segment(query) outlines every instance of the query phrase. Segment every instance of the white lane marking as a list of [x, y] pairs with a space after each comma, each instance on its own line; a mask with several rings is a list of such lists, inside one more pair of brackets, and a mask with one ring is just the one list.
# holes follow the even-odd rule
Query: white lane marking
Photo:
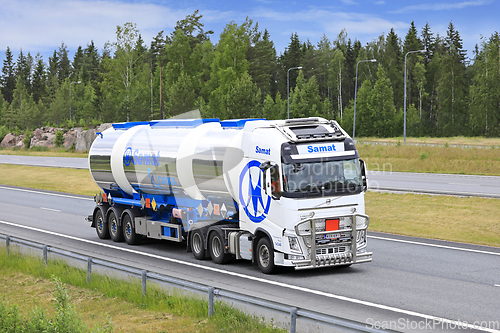
[[50, 211], [57, 212], [61, 212], [61, 210], [48, 208], [44, 207], [40, 207], [40, 209]]
[[500, 287], [500, 284], [494, 284], [495, 287]]
[[88, 198], [77, 196], [75, 196], [64, 194], [50, 193], [33, 190], [15, 188], [0, 186], [0, 189], [11, 190], [23, 192], [39, 194], [47, 195], [52, 196], [63, 197], [68, 198], [85, 200], [94, 201], [92, 198]]
[[418, 245], [433, 247], [448, 249], [470, 252], [500, 256], [500, 253], [478, 250], [462, 248], [449, 246], [434, 244], [412, 241], [396, 239], [385, 237], [375, 236], [369, 235], [368, 238], [370, 238], [384, 240], [404, 243]]
[[149, 257], [174, 263], [193, 267], [206, 270], [250, 280], [308, 293], [349, 302], [366, 306], [390, 311], [411, 316], [413, 316], [448, 324], [473, 329], [494, 333], [500, 333], [500, 330], [496, 330], [487, 328], [479, 327], [467, 323], [434, 316], [397, 308], [385, 305], [334, 294], [274, 281], [268, 280], [262, 278], [245, 275], [238, 273], [223, 270], [216, 268], [204, 266], [171, 258], [159, 256], [126, 248], [122, 248], [111, 245], [88, 240], [58, 233], [21, 225], [0, 220], [0, 223], [39, 232], [96, 245], [112, 249]]

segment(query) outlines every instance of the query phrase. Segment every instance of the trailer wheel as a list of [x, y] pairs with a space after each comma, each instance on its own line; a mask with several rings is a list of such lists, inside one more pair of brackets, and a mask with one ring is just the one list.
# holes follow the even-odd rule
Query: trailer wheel
[[257, 247], [257, 261], [259, 269], [265, 274], [270, 274], [274, 272], [276, 268], [274, 261], [274, 250], [272, 245], [267, 237], [262, 237], [259, 241]]
[[127, 244], [132, 245], [139, 245], [142, 240], [142, 236], [135, 233], [135, 229], [133, 223], [132, 224], [132, 219], [130, 214], [126, 212], [123, 216], [122, 221], [123, 235], [125, 240]]
[[209, 249], [212, 261], [218, 264], [224, 264], [229, 260], [230, 254], [226, 254], [224, 251], [224, 240], [219, 230], [216, 230], [210, 233], [209, 242]]
[[108, 218], [109, 232], [111, 239], [115, 242], [119, 242], [123, 241], [123, 230], [122, 226], [119, 225], [118, 219], [114, 211], [111, 211]]
[[205, 258], [205, 253], [204, 240], [203, 233], [198, 229], [199, 230], [194, 230], [191, 235], [191, 248], [193, 255], [196, 259], [201, 260]]
[[104, 219], [103, 211], [99, 208], [95, 210], [94, 217], [94, 218], [96, 230], [97, 234], [100, 239], [109, 239], [110, 237], [109, 231], [108, 224]]

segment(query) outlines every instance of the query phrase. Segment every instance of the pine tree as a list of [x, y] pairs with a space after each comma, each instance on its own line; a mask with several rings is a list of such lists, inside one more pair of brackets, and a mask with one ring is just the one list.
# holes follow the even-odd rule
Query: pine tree
[[255, 33], [251, 38], [247, 53], [247, 59], [249, 63], [249, 67], [248, 71], [253, 81], [260, 90], [263, 96], [274, 93], [276, 88], [273, 79], [277, 70], [276, 53], [273, 42], [270, 39], [269, 33], [266, 29], [263, 33], [261, 32]]
[[444, 136], [452, 136], [462, 134], [467, 134], [468, 122], [469, 118], [467, 114], [468, 96], [465, 60], [462, 49], [457, 47], [461, 45], [461, 38], [450, 21], [447, 33], [447, 37], [445, 40], [445, 51], [441, 63], [441, 74], [438, 82], [437, 93], [440, 105], [437, 113], [438, 129], [438, 134]]
[[8, 104], [12, 103], [13, 96], [13, 92], [15, 88], [16, 84], [16, 77], [14, 67], [13, 56], [11, 51], [8, 46], [5, 53], [5, 58], [3, 62], [2, 74], [0, 82], [1, 90], [3, 97]]
[[277, 79], [279, 85], [278, 90], [283, 96], [287, 96], [286, 86], [287, 88], [287, 76], [289, 79], [289, 86], [291, 92], [296, 84], [296, 80], [298, 76], [298, 72], [294, 70], [288, 71], [291, 68], [302, 66], [303, 55], [304, 57], [303, 51], [301, 47], [300, 41], [297, 33], [291, 34], [290, 42], [288, 46], [283, 53], [279, 58], [278, 62], [279, 68]]
[[77, 81], [81, 79], [83, 75], [85, 58], [83, 50], [81, 46], [79, 46], [75, 54], [72, 65], [73, 68], [71, 72], [71, 81]]
[[401, 41], [393, 29], [391, 29], [386, 39], [386, 44], [384, 57], [382, 61], [378, 60], [383, 66], [394, 90], [394, 102], [396, 109], [403, 110], [404, 94], [404, 75], [402, 75], [404, 68], [404, 61], [402, 52]]
[[29, 52], [26, 57], [23, 53], [21, 48], [16, 65], [16, 70], [15, 68], [17, 78], [16, 81], [17, 83], [19, 81], [23, 83], [28, 93], [31, 93], [31, 79], [32, 81], [31, 75], [33, 63], [33, 59]]
[[369, 115], [368, 124], [373, 127], [371, 133], [378, 137], [388, 137], [399, 131], [395, 127], [394, 129], [396, 112], [393, 100], [393, 92], [390, 81], [387, 77], [385, 71], [379, 64], [377, 74], [377, 79], [371, 95], [369, 98], [369, 106], [370, 110]]
[[60, 85], [65, 79], [70, 77], [71, 73], [71, 66], [70, 61], [68, 55], [68, 51], [67, 47], [63, 42], [59, 48], [57, 53], [58, 57], [57, 68], [57, 75]]
[[41, 55], [37, 53], [36, 60], [36, 66], [34, 71], [33, 78], [32, 90], [33, 100], [38, 103], [38, 101], [46, 96], [46, 82], [47, 78], [46, 75], [45, 64]]
[[488, 41], [483, 41], [480, 49], [476, 54], [476, 58], [473, 65], [475, 73], [470, 91], [471, 126], [473, 135], [483, 135], [487, 137], [500, 136], [500, 105], [498, 102], [500, 99], [500, 92], [498, 88], [500, 81], [500, 36], [498, 32], [494, 32]]

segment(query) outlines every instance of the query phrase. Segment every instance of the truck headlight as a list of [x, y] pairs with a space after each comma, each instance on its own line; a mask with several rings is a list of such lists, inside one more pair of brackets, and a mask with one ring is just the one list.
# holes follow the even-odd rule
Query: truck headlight
[[302, 253], [299, 242], [298, 241], [297, 237], [293, 236], [288, 236], [288, 241], [290, 249], [291, 250], [293, 251]]

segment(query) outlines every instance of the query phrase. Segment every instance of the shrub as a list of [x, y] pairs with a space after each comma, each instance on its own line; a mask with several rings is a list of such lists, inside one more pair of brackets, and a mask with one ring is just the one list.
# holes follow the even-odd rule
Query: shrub
[[25, 135], [23, 139], [24, 148], [29, 149], [31, 145], [31, 141], [33, 137], [33, 132], [30, 131], [26, 131]]
[[63, 146], [64, 142], [64, 138], [63, 133], [61, 130], [57, 130], [55, 136], [55, 145], [56, 147], [60, 147]]

